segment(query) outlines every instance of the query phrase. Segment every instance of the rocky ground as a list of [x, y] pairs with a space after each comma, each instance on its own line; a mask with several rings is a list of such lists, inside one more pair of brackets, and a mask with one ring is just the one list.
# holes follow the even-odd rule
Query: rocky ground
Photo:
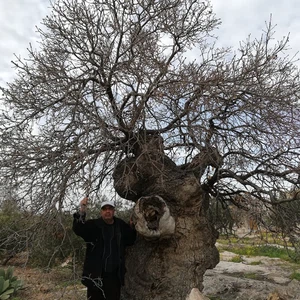
[[[259, 257], [251, 257], [241, 256], [241, 262], [236, 263], [231, 260], [237, 255], [226, 251], [221, 253], [221, 260], [215, 269], [207, 271], [204, 280], [204, 290], [201, 292], [212, 300], [265, 300], [269, 299], [276, 300], [300, 300], [300, 282], [296, 280], [291, 280], [290, 275], [294, 272], [300, 272], [300, 265], [294, 265], [275, 258]], [[15, 274], [25, 282], [24, 289], [18, 293], [14, 300], [60, 300], [86, 300], [86, 291], [78, 280], [78, 275], [75, 276], [69, 266], [63, 267], [48, 272], [38, 269], [27, 268], [20, 266], [15, 266]]]
[[285, 262], [277, 258], [259, 257], [251, 257], [241, 256], [241, 262], [237, 263], [231, 261], [237, 255], [226, 251], [221, 253], [221, 262], [212, 270], [207, 270], [204, 280], [204, 289], [202, 293], [211, 299], [218, 300], [265, 300], [269, 299], [284, 300], [300, 300], [300, 282], [296, 280], [291, 280], [290, 277], [293, 272], [300, 272], [300, 266]]

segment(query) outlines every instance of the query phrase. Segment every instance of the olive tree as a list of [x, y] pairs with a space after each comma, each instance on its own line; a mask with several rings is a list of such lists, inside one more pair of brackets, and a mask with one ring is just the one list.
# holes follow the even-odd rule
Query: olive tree
[[299, 74], [294, 58], [287, 55], [288, 37], [275, 42], [272, 24], [268, 24], [260, 39], [245, 39], [236, 51], [215, 47], [212, 32], [221, 24], [212, 11], [210, 3], [193, 0], [57, 0], [53, 5], [51, 14], [43, 20], [43, 29], [39, 29], [41, 46], [37, 49], [29, 46], [27, 59], [16, 58], [13, 63], [16, 69], [16, 79], [3, 88], [1, 123], [1, 180], [17, 187], [20, 201], [29, 205], [33, 211], [44, 213], [54, 208], [61, 210], [72, 201], [78, 201], [78, 191], [84, 191], [94, 198], [107, 185], [112, 185], [117, 194], [135, 204], [132, 217], [139, 235], [137, 243], [128, 251], [126, 285], [122, 292], [125, 299], [184, 299], [193, 287], [201, 290], [204, 272], [218, 263], [219, 257], [215, 244], [218, 234], [208, 213], [211, 197], [224, 204], [231, 202], [238, 205], [239, 195], [247, 194], [246, 199], [257, 199], [267, 208], [278, 202], [278, 192], [299, 186], [300, 137], [299, 126]]

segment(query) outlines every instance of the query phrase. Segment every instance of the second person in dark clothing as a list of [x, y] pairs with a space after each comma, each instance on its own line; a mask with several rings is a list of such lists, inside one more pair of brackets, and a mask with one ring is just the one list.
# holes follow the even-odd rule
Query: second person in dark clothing
[[101, 217], [97, 219], [85, 220], [86, 216], [86, 207], [88, 198], [84, 198], [80, 203], [80, 211], [74, 214], [73, 231], [79, 236], [83, 238], [86, 244], [86, 253], [83, 270], [82, 278], [82, 282], [87, 288], [87, 300], [119, 300], [121, 287], [124, 283], [125, 269], [125, 248], [133, 244], [136, 238], [136, 231], [128, 224], [121, 219], [114, 216], [115, 208], [114, 203], [110, 201], [103, 202], [101, 206]]

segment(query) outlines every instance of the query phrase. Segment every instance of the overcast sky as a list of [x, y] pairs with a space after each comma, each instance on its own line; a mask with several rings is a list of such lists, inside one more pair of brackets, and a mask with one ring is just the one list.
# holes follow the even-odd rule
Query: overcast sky
[[[277, 24], [275, 38], [280, 39], [290, 33], [290, 44], [294, 54], [300, 49], [300, 0], [231, 0], [227, 1], [223, 0], [212, 0], [213, 9], [217, 16], [222, 20], [222, 24], [216, 33], [219, 37], [219, 41], [220, 45], [237, 47], [240, 40], [245, 40], [250, 33], [252, 37], [260, 37], [262, 31], [265, 27], [265, 22], [269, 20], [272, 13], [273, 24]], [[14, 74], [11, 62], [14, 58], [14, 54], [26, 57], [26, 49], [30, 43], [35, 43], [38, 39], [35, 26], [39, 26], [42, 19], [49, 11], [50, 4], [48, 0], [0, 0], [0, 85], [3, 86], [6, 82], [11, 80]]]

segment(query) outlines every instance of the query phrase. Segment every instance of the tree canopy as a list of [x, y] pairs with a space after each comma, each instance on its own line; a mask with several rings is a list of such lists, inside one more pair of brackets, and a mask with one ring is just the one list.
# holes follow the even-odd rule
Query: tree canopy
[[1, 185], [9, 186], [18, 191], [19, 199], [39, 210], [62, 205], [80, 191], [97, 194], [104, 183], [110, 181], [113, 170], [123, 158], [133, 156], [136, 143], [140, 143], [147, 136], [159, 136], [163, 140], [165, 154], [183, 168], [197, 167], [197, 174], [200, 183], [210, 194], [219, 200], [236, 202], [236, 195], [247, 193], [268, 205], [278, 201], [278, 191], [299, 189], [300, 155], [299, 72], [295, 58], [287, 55], [288, 37], [275, 42], [273, 25], [269, 23], [260, 37], [253, 40], [246, 38], [236, 50], [215, 47], [213, 33], [221, 23], [212, 12], [210, 3], [191, 0], [81, 0], [57, 0], [53, 5], [51, 14], [43, 20], [44, 29], [40, 29], [40, 49], [29, 47], [27, 59], [16, 58], [13, 63], [16, 69], [16, 79], [2, 89], [0, 124]]

